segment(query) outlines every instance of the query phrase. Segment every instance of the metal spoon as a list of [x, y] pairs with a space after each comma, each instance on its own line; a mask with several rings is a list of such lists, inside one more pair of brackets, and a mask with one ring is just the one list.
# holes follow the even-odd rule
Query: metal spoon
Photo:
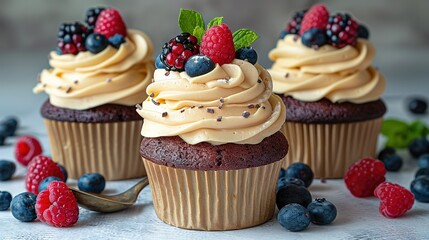
[[84, 208], [94, 211], [105, 213], [120, 211], [132, 206], [136, 201], [141, 190], [145, 188], [149, 183], [148, 178], [144, 177], [144, 178], [127, 190], [125, 192], [110, 196], [98, 194], [90, 193], [78, 190], [79, 189], [70, 188], [72, 191], [79, 205]]

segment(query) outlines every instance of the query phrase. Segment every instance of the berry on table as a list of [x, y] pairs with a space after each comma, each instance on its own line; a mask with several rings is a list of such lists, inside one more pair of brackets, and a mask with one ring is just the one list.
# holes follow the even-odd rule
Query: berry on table
[[105, 186], [105, 179], [101, 174], [97, 173], [90, 173], [88, 174], [83, 174], [78, 180], [78, 188], [83, 191], [88, 192], [96, 193], [100, 193], [104, 190]]
[[203, 75], [211, 71], [215, 68], [215, 66], [212, 60], [208, 57], [204, 55], [199, 54], [191, 57], [186, 61], [185, 68], [186, 73], [191, 77], [195, 77], [198, 76]]
[[107, 39], [104, 35], [95, 33], [91, 34], [86, 38], [85, 45], [88, 51], [89, 51], [92, 53], [96, 54], [104, 50], [109, 44], [108, 40]]
[[348, 45], [355, 45], [357, 40], [358, 34], [358, 29], [359, 25], [350, 15], [346, 14], [341, 14], [339, 13], [330, 17], [329, 16], [328, 24], [326, 28], [326, 34], [331, 45], [337, 48], [342, 48]]
[[5, 160], [0, 160], [0, 181], [5, 181], [10, 180], [14, 173], [15, 173], [16, 167], [15, 163], [11, 161]]
[[25, 222], [30, 222], [34, 221], [37, 217], [37, 215], [35, 209], [36, 199], [37, 195], [33, 193], [29, 192], [24, 192], [15, 196], [12, 200], [10, 207], [13, 216], [20, 221]]
[[238, 49], [235, 56], [237, 59], [246, 60], [251, 63], [254, 64], [256, 64], [258, 58], [257, 53], [253, 48], [254, 47], [245, 47]]
[[6, 137], [2, 135], [1, 136], [1, 131], [0, 133], [0, 146], [3, 146], [5, 143]]
[[311, 28], [303, 33], [301, 37], [301, 41], [305, 46], [310, 47], [320, 47], [326, 44], [327, 42], [327, 38], [324, 30], [317, 28]]
[[376, 187], [381, 183], [385, 181], [386, 170], [382, 161], [369, 158], [365, 158], [356, 162], [350, 166], [344, 177], [345, 184], [351, 193], [356, 197], [365, 197], [372, 196]]
[[119, 48], [121, 44], [125, 42], [125, 40], [124, 36], [119, 34], [115, 34], [115, 35], [109, 38], [108, 41], [112, 46], [118, 49]]
[[311, 193], [304, 187], [293, 184], [289, 184], [280, 189], [279, 190], [276, 195], [276, 204], [278, 208], [279, 209], [280, 209], [284, 206], [291, 203], [296, 203], [306, 207], [311, 203], [312, 199]]
[[369, 38], [369, 32], [368, 28], [364, 25], [360, 24], [358, 28], [358, 38], [370, 39]]
[[286, 176], [286, 169], [285, 168], [281, 168], [280, 170], [278, 179], [280, 180], [282, 178]]
[[305, 14], [302, 20], [300, 29], [299, 33], [301, 35], [308, 30], [312, 28], [316, 28], [320, 29], [325, 30], [328, 22], [329, 16], [329, 12], [324, 4], [317, 4], [313, 6], [305, 13]]
[[420, 176], [415, 179], [412, 181], [410, 190], [414, 195], [415, 199], [420, 202], [429, 202], [429, 175], [425, 175], [427, 176]]
[[0, 191], [0, 211], [5, 211], [9, 209], [12, 200], [12, 196], [9, 192], [5, 191]]
[[292, 18], [292, 20], [288, 23], [284, 32], [287, 33], [281, 38], [285, 38], [283, 37], [288, 34], [296, 34], [298, 35], [300, 31], [301, 25], [302, 20], [307, 10], [304, 10], [296, 12]]
[[61, 51], [62, 54], [71, 54], [75, 55], [82, 51], [86, 51], [85, 44], [85, 40], [88, 34], [87, 27], [82, 24], [83, 23], [76, 22], [72, 23], [65, 23], [61, 24], [59, 29], [57, 42], [57, 46]]
[[384, 182], [379, 185], [374, 191], [374, 196], [380, 199], [380, 205], [379, 210], [382, 215], [389, 218], [395, 218], [404, 215], [407, 211], [411, 209], [414, 203], [414, 197], [412, 193], [403, 187], [399, 185], [388, 182]]
[[416, 178], [420, 176], [429, 176], [429, 168], [422, 168], [420, 169], [416, 172], [415, 177]]
[[58, 167], [59, 167], [62, 172], [64, 176], [64, 182], [67, 182], [68, 178], [68, 173], [64, 166], [60, 165], [62, 164], [56, 163]]
[[429, 168], [429, 153], [424, 153], [426, 154], [423, 154], [419, 157], [418, 162], [418, 167], [421, 168]]
[[403, 164], [403, 160], [402, 159], [399, 155], [395, 154], [387, 156], [382, 160], [382, 161], [387, 171], [391, 172], [395, 172], [399, 171]]
[[16, 160], [20, 163], [25, 166], [27, 166], [30, 161], [36, 156], [41, 154], [42, 152], [42, 148], [40, 143], [35, 137], [27, 135], [23, 136], [21, 136], [17, 141], [15, 147], [15, 154]]
[[311, 222], [318, 225], [327, 225], [333, 222], [337, 215], [337, 210], [335, 206], [335, 205], [328, 201], [324, 198], [316, 198], [314, 201], [309, 204], [307, 208], [309, 211]]
[[99, 15], [105, 8], [103, 7], [95, 7], [87, 9], [85, 19], [85, 21], [88, 27], [88, 33], [92, 33], [94, 29], [97, 19]]
[[51, 176], [57, 177], [63, 181], [64, 179], [64, 175], [63, 173], [56, 163], [52, 161], [49, 157], [41, 155], [34, 157], [27, 167], [27, 172], [25, 180], [27, 190], [33, 193], [37, 194], [40, 182], [44, 179]]
[[427, 102], [425, 99], [421, 98], [412, 98], [408, 103], [408, 108], [411, 113], [418, 114], [425, 114], [427, 110]]
[[380, 151], [377, 157], [377, 159], [383, 161], [385, 157], [396, 154], [396, 149], [391, 147], [386, 147]]
[[49, 183], [53, 182], [54, 181], [63, 181], [59, 178], [57, 177], [53, 177], [51, 176], [49, 177], [48, 177], [42, 180], [39, 184], [38, 188], [39, 194], [42, 191], [47, 189]]
[[222, 65], [223, 64], [230, 63], [234, 60], [235, 56], [235, 52], [233, 38], [232, 33], [227, 24], [223, 24], [219, 25], [213, 26], [206, 31], [202, 38], [200, 46], [200, 53], [205, 55], [209, 57], [216, 64]]
[[305, 187], [309, 187], [311, 184], [313, 180], [314, 176], [314, 174], [310, 167], [306, 164], [298, 162], [294, 163], [293, 163], [287, 167], [285, 176], [291, 178], [296, 178], [300, 179], [305, 182]]
[[123, 36], [126, 36], [127, 34], [126, 30], [126, 26], [118, 10], [113, 8], [108, 8], [100, 12], [99, 14], [96, 21], [96, 23], [94, 29], [94, 33], [98, 33], [103, 35], [107, 38], [109, 38], [115, 35], [115, 34], [119, 34]]
[[415, 158], [417, 158], [426, 153], [429, 153], [429, 141], [424, 137], [415, 139], [409, 144], [408, 149], [410, 154]]
[[279, 179], [278, 179], [276, 191], [277, 192], [281, 189], [288, 185], [293, 184], [299, 186], [305, 187], [305, 183], [300, 179], [296, 178], [283, 177]]
[[163, 64], [165, 65], [165, 69], [169, 71], [183, 71], [185, 66], [186, 61], [192, 56], [198, 54], [200, 48], [197, 42], [197, 38], [189, 33], [184, 32], [171, 39], [171, 40], [163, 45], [162, 52], [160, 59]]
[[18, 121], [16, 117], [9, 117], [5, 119], [0, 123], [0, 129], [3, 129], [1, 130], [0, 131], [0, 135], [2, 135], [5, 137], [7, 137], [14, 136], [19, 124]]
[[294, 203], [287, 205], [280, 209], [280, 210], [277, 216], [277, 219], [281, 226], [290, 231], [295, 232], [302, 231], [306, 229], [309, 225], [310, 223], [310, 215], [308, 210], [304, 207], [298, 204]]
[[76, 223], [78, 219], [79, 215], [79, 210], [78, 205], [73, 193], [64, 182], [54, 181], [49, 184], [46, 190], [43, 191], [38, 194], [36, 202], [36, 210], [37, 216], [39, 220], [52, 226], [59, 227], [67, 227], [72, 225]]

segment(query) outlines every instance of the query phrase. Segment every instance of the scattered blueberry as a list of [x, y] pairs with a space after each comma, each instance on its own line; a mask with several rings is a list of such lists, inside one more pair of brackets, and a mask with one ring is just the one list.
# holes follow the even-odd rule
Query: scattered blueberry
[[204, 55], [198, 54], [200, 55], [195, 55], [191, 57], [186, 61], [185, 66], [185, 70], [187, 74], [191, 77], [194, 77], [202, 75], [207, 73], [211, 71], [215, 68], [215, 66], [212, 60], [208, 57]]
[[429, 153], [424, 153], [426, 154], [421, 155], [418, 160], [418, 164], [419, 168], [429, 168]]
[[385, 157], [384, 158], [382, 161], [384, 164], [387, 171], [393, 172], [397, 172], [401, 168], [403, 164], [403, 160], [402, 159], [399, 155], [395, 154], [393, 155], [389, 155]]
[[366, 26], [365, 26], [361, 24], [360, 24], [358, 28], [358, 38], [370, 39], [369, 38], [369, 31]]
[[95, 54], [100, 52], [104, 50], [108, 45], [109, 43], [107, 39], [104, 35], [95, 33], [94, 33], [92, 34], [91, 34], [86, 38], [85, 45], [88, 51]]
[[296, 203], [306, 207], [311, 203], [312, 199], [312, 197], [309, 191], [304, 187], [292, 184], [285, 186], [278, 191], [276, 195], [276, 204], [278, 208], [279, 209], [280, 209], [286, 205], [292, 203]]
[[321, 29], [317, 28], [312, 28], [303, 33], [302, 37], [301, 35], [301, 40], [304, 45], [308, 47], [312, 47], [315, 46], [320, 47], [326, 44], [327, 44], [327, 38], [325, 33], [326, 32]]
[[83, 191], [88, 192], [96, 193], [100, 193], [104, 190], [105, 186], [105, 179], [101, 174], [97, 173], [91, 173], [89, 174], [83, 174], [78, 180], [78, 188]]
[[278, 214], [277, 219], [281, 226], [290, 231], [295, 232], [302, 231], [306, 229], [309, 225], [310, 223], [310, 215], [308, 210], [304, 207], [298, 204], [294, 203], [285, 206], [280, 210]]
[[335, 205], [328, 201], [324, 198], [317, 198], [312, 202], [308, 205], [307, 209], [309, 210], [311, 222], [318, 225], [327, 225], [333, 222], [337, 215], [337, 210], [335, 206]]
[[378, 155], [378, 160], [379, 160], [383, 161], [386, 156], [392, 155], [396, 154], [396, 149], [391, 147], [386, 147], [380, 151]]
[[286, 176], [286, 169], [282, 168], [281, 167], [278, 179], [282, 178]]
[[53, 181], [60, 181], [62, 180], [57, 177], [49, 176], [51, 177], [48, 177], [44, 179], [39, 183], [38, 190], [40, 192], [47, 189], [50, 182], [51, 183]]
[[284, 39], [285, 36], [289, 34], [289, 32], [285, 30], [286, 31], [282, 31], [279, 36], [279, 39]]
[[299, 186], [305, 187], [305, 183], [300, 179], [296, 178], [293, 178], [283, 177], [279, 179], [277, 183], [277, 188], [276, 192], [277, 192], [281, 189], [290, 184], [293, 184]]
[[236, 56], [234, 56], [238, 59], [245, 60], [247, 59], [247, 61], [253, 64], [256, 64], [258, 56], [257, 57], [257, 52], [252, 48], [254, 47], [245, 47], [241, 48], [236, 51]]
[[408, 103], [408, 108], [412, 113], [417, 114], [422, 114], [426, 113], [427, 107], [427, 103], [425, 99], [421, 98], [412, 98]]
[[5, 143], [5, 139], [6, 137], [0, 134], [0, 146], [3, 146]]
[[35, 209], [36, 199], [37, 195], [34, 194], [29, 192], [25, 192], [17, 195], [12, 199], [11, 206], [11, 211], [13, 216], [17, 219], [23, 222], [30, 222], [34, 221], [37, 217]]
[[313, 172], [310, 167], [306, 164], [298, 162], [290, 164], [286, 170], [286, 177], [292, 178], [296, 178], [300, 179], [304, 182], [306, 187], [310, 186], [313, 180], [314, 176]]
[[0, 123], [0, 135], [4, 135], [6, 137], [14, 136], [19, 124], [17, 118], [12, 116], [10, 117], [8, 117]]
[[160, 56], [161, 58], [161, 54], [160, 54], [156, 57], [155, 66], [157, 69], [165, 69], [165, 64], [161, 61]]
[[119, 34], [115, 34], [115, 35], [109, 38], [108, 41], [112, 46], [118, 49], [119, 48], [121, 44], [125, 42], [125, 39], [123, 35]]
[[410, 190], [414, 195], [415, 199], [420, 202], [429, 202], [429, 176], [421, 176], [419, 177], [418, 177], [412, 181]]
[[11, 161], [5, 160], [0, 160], [0, 181], [5, 181], [10, 180], [14, 173], [15, 173], [16, 167], [15, 163]]
[[11, 201], [12, 201], [12, 195], [8, 192], [4, 191], [0, 191], [0, 211], [4, 211], [8, 209], [9, 209]]
[[57, 165], [63, 173], [64, 175], [64, 182], [67, 182], [68, 177], [68, 173], [64, 166], [60, 165], [62, 164], [57, 163]]
[[415, 158], [417, 158], [421, 156], [422, 154], [429, 153], [429, 141], [424, 137], [415, 139], [409, 144], [408, 149], [411, 155]]
[[416, 172], [415, 177], [416, 178], [420, 176], [429, 176], [429, 168], [422, 168], [420, 169]]

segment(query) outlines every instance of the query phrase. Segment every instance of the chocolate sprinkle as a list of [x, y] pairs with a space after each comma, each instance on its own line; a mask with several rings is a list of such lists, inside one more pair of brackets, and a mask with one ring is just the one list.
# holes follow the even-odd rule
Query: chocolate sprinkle
[[260, 79], [257, 80], [258, 83], [262, 83], [262, 80]]
[[186, 110], [184, 109], [183, 109], [179, 112], [182, 113]]
[[223, 105], [222, 101], [218, 106], [219, 109], [222, 109]]
[[166, 71], [165, 76], [169, 76], [170, 75], [170, 71]]
[[294, 36], [293, 38], [293, 42], [294, 40], [296, 42], [299, 38], [299, 36]]
[[66, 89], [66, 93], [69, 93], [72, 89], [73, 88], [69, 87]]
[[213, 113], [212, 114], [215, 112], [214, 109], [210, 108], [207, 108], [207, 112], [209, 113]]
[[255, 108], [255, 105], [253, 104], [248, 104], [248, 108], [250, 109]]
[[135, 105], [138, 110], [141, 110], [142, 108], [143, 107], [139, 104], [137, 104]]
[[154, 97], [154, 93], [152, 93], [149, 95], [152, 99]]
[[248, 118], [250, 115], [250, 113], [246, 111], [245, 110], [242, 114], [242, 115], [244, 118]]
[[74, 80], [74, 84], [78, 84], [79, 80]]
[[258, 104], [256, 104], [256, 108], [259, 109], [261, 106]]
[[108, 83], [112, 82], [112, 80], [113, 79], [109, 78], [105, 81]]
[[204, 107], [205, 106], [201, 105], [197, 107], [200, 109]]
[[221, 97], [219, 100], [221, 103], [224, 103], [224, 98]]
[[266, 107], [264, 106], [262, 106], [262, 109], [266, 109]]
[[285, 74], [285, 78], [288, 78], [289, 77], [289, 73], [288, 72]]
[[191, 106], [191, 109], [195, 108], [197, 106]]
[[151, 99], [152, 103], [156, 105], [157, 106], [159, 106], [161, 104], [152, 98]]
[[217, 122], [221, 122], [222, 120], [222, 116], [220, 116], [217, 118]]
[[44, 88], [46, 88], [47, 84], [45, 83], [41, 86]]
[[162, 115], [162, 117], [165, 117], [169, 114], [167, 112], [163, 112]]

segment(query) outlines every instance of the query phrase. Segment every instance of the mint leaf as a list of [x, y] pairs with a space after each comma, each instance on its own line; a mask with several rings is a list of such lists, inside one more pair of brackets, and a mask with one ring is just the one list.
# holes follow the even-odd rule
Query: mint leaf
[[216, 17], [210, 21], [207, 26], [207, 30], [208, 29], [213, 26], [221, 25], [223, 20], [223, 17]]
[[406, 148], [408, 145], [410, 141], [410, 137], [406, 132], [404, 133], [399, 132], [387, 138], [386, 147], [390, 147], [399, 149]]
[[196, 37], [198, 41], [199, 44], [201, 40], [203, 35], [204, 35], [205, 31], [202, 27], [198, 26], [196, 26], [193, 31], [192, 34], [192, 35]]
[[393, 136], [397, 133], [399, 132], [403, 133], [408, 131], [408, 125], [407, 123], [397, 119], [386, 119], [385, 121], [384, 119], [381, 129], [381, 133], [386, 136], [388, 137]]
[[409, 126], [409, 131], [413, 133], [419, 137], [422, 137], [427, 135], [428, 133], [428, 129], [425, 123], [420, 120], [414, 120]]
[[253, 31], [249, 29], [239, 29], [233, 33], [233, 38], [235, 51], [243, 47], [249, 47], [255, 40], [259, 38], [259, 36]]
[[204, 29], [205, 25], [202, 15], [196, 11], [184, 9], [180, 9], [180, 11], [178, 19], [178, 25], [182, 32], [193, 33], [195, 28], [199, 26], [200, 27]]

